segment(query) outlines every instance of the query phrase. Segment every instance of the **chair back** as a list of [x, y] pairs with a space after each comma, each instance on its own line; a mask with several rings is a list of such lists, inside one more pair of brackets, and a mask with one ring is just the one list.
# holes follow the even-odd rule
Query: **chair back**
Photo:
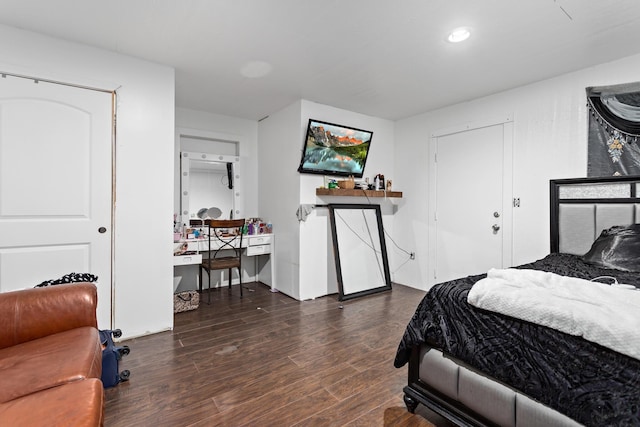
[[209, 254], [208, 256], [211, 261], [219, 258], [229, 259], [232, 250], [234, 255], [232, 257], [237, 258], [241, 258], [243, 237], [243, 228], [245, 224], [245, 219], [235, 219], [231, 220], [205, 220], [205, 224], [209, 227], [208, 232]]

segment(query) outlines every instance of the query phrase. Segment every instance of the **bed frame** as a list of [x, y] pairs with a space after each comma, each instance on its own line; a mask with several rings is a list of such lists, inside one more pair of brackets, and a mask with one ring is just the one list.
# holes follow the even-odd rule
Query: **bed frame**
[[[404, 389], [404, 400], [408, 410], [413, 413], [420, 403], [459, 426], [509, 426], [518, 427], [541, 426], [577, 426], [581, 425], [566, 416], [542, 404], [441, 352], [425, 345], [413, 348], [408, 367], [408, 384]], [[587, 252], [602, 230], [617, 225], [640, 223], [640, 176], [563, 179], [550, 180], [550, 244], [552, 253], [560, 252], [581, 255]]]

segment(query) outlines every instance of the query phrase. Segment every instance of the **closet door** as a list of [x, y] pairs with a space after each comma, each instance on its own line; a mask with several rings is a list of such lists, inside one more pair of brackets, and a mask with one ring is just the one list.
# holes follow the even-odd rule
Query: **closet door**
[[0, 79], [0, 291], [4, 292], [22, 288], [30, 288], [46, 280], [59, 278], [68, 273], [90, 273], [98, 276], [98, 321], [101, 328], [111, 327], [112, 286], [111, 281], [112, 198], [112, 94], [74, 87], [7, 76]]
[[505, 166], [509, 160], [510, 140], [505, 138], [505, 123], [447, 134], [434, 138], [436, 156], [435, 173], [434, 252], [434, 279], [436, 283], [474, 274], [486, 273], [488, 269], [509, 266], [511, 257], [510, 190], [505, 184], [511, 181], [510, 168]]

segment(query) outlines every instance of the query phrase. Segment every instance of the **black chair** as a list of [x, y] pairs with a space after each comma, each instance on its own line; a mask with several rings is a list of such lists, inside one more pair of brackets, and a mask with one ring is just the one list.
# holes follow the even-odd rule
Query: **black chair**
[[243, 228], [245, 224], [245, 219], [236, 219], [232, 220], [204, 220], [205, 226], [208, 226], [208, 231], [205, 231], [208, 242], [208, 249], [207, 256], [204, 257], [199, 267], [200, 272], [199, 283], [199, 292], [203, 293], [203, 270], [207, 272], [208, 276], [208, 298], [207, 303], [210, 304], [211, 279], [211, 271], [220, 270], [228, 270], [229, 278], [229, 291], [231, 291], [232, 277], [232, 269], [237, 267], [240, 282], [239, 285], [241, 299], [243, 295], [242, 274], [242, 254]]

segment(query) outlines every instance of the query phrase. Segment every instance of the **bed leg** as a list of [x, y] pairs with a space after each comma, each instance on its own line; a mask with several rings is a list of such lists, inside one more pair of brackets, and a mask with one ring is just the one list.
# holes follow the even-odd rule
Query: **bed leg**
[[415, 411], [418, 405], [418, 401], [417, 401], [407, 394], [405, 392], [403, 399], [408, 411], [411, 413], [415, 413]]

